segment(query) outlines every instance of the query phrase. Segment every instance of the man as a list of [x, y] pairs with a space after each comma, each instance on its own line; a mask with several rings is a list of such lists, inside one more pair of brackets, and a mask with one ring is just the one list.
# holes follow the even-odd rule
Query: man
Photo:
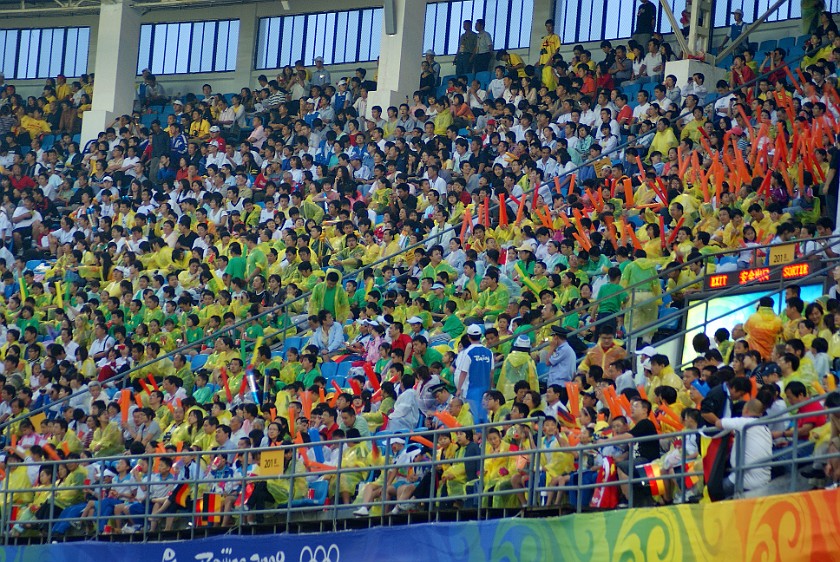
[[[764, 413], [764, 406], [761, 401], [754, 399], [747, 402], [744, 407], [742, 417], [719, 419], [715, 420], [715, 426], [720, 429], [737, 431], [741, 440], [741, 447], [733, 445], [730, 454], [730, 464], [733, 469], [723, 482], [723, 490], [726, 498], [734, 496], [736, 489], [736, 479], [738, 474], [735, 469], [739, 466], [748, 466], [769, 460], [772, 455], [772, 439], [771, 432], [767, 425], [753, 425]], [[763, 467], [746, 470], [743, 475], [743, 490], [748, 491], [757, 489], [768, 484], [771, 478], [771, 467]], [[751, 426], [745, 430], [746, 425]]]
[[485, 30], [485, 23], [483, 19], [477, 19], [475, 23], [476, 37], [476, 50], [474, 59], [473, 72], [477, 73], [487, 71], [493, 54], [493, 40], [489, 33]]
[[[796, 427], [787, 429], [783, 436], [792, 439], [795, 431], [797, 440], [800, 444], [807, 443], [812, 430], [825, 424], [827, 420], [823, 406], [818, 402], [812, 401], [798, 408], [798, 414], [814, 414], [796, 420]], [[808, 401], [808, 392], [804, 384], [799, 381], [791, 381], [785, 387], [785, 397], [788, 403], [793, 407]], [[804, 456], [811, 453], [802, 451], [798, 454]]]
[[592, 365], [599, 365], [605, 372], [608, 365], [615, 361], [626, 357], [626, 350], [614, 343], [614, 334], [612, 326], [601, 326], [598, 342], [593, 348], [588, 351], [586, 356], [581, 363], [579, 370], [582, 372], [587, 373]]
[[747, 335], [747, 341], [750, 345], [750, 349], [754, 349], [760, 353], [763, 359], [768, 359], [771, 353], [778, 336], [783, 331], [783, 322], [775, 313], [773, 309], [774, 305], [774, 301], [771, 297], [767, 296], [760, 299], [756, 312], [750, 316], [744, 325], [744, 329]]
[[682, 381], [671, 366], [668, 357], [662, 354], [654, 354], [650, 359], [650, 371], [651, 375], [648, 379], [646, 385], [646, 391], [648, 396], [653, 396], [656, 389], [661, 386], [669, 386], [678, 392], [683, 386]]
[[632, 38], [642, 45], [647, 45], [651, 37], [655, 30], [656, 18], [657, 9], [650, 0], [642, 0], [638, 8], [636, 18], [636, 28]]
[[576, 368], [576, 355], [568, 341], [569, 330], [560, 326], [551, 326], [552, 338], [550, 342], [546, 353], [545, 364], [550, 366], [546, 376], [546, 381], [549, 386], [554, 385], [564, 386], [566, 382], [571, 382], [574, 376]]
[[401, 378], [401, 386], [403, 390], [398, 397], [394, 404], [393, 410], [388, 417], [388, 431], [394, 431], [401, 430], [410, 431], [417, 427], [420, 415], [420, 410], [417, 393], [414, 388], [414, 377], [410, 375], [403, 375]]
[[456, 75], [462, 75], [469, 74], [472, 67], [477, 46], [477, 35], [472, 29], [472, 23], [470, 19], [463, 22], [463, 33], [459, 36], [458, 49], [455, 59]]
[[749, 396], [752, 387], [749, 379], [741, 376], [736, 376], [727, 383], [723, 383], [711, 389], [700, 404], [701, 416], [708, 427], [715, 426], [719, 419], [725, 419], [738, 416], [743, 407], [743, 403], [739, 403], [745, 396]]
[[480, 343], [482, 331], [480, 325], [474, 324], [467, 328], [467, 335], [470, 345], [458, 355], [454, 373], [456, 389], [456, 396], [466, 399], [475, 418], [476, 423], [485, 423], [487, 420], [485, 411], [481, 404], [484, 395], [490, 388], [494, 363], [492, 351]]
[[311, 86], [318, 86], [322, 88], [331, 83], [331, 77], [329, 71], [324, 66], [324, 62], [323, 57], [319, 56], [314, 58], [315, 69], [312, 73], [312, 77], [310, 83]]
[[[633, 455], [617, 465], [619, 480], [626, 481], [631, 474], [638, 478], [644, 475], [637, 468], [658, 459], [661, 454], [658, 440], [648, 440], [646, 441], [638, 441], [633, 443]], [[657, 435], [656, 427], [649, 418], [652, 410], [651, 402], [643, 399], [634, 399], [631, 403], [631, 419], [635, 425], [626, 433], [613, 435], [605, 441], [622, 441], [635, 438], [636, 439]], [[625, 497], [629, 497], [629, 484], [621, 483], [621, 490]]]
[[[729, 41], [735, 42], [743, 33], [747, 25], [743, 18], [743, 11], [739, 8], [732, 11], [734, 21], [730, 26], [730, 31], [721, 44], [718, 52], [722, 51]], [[738, 44], [735, 48], [734, 53], [741, 54], [749, 48], [749, 42], [745, 40]]]
[[327, 310], [338, 322], [343, 324], [349, 318], [350, 310], [349, 300], [345, 290], [339, 283], [340, 278], [338, 272], [334, 271], [328, 271], [325, 281], [314, 286], [310, 299], [308, 310], [310, 315], [319, 314], [321, 310]]
[[313, 345], [317, 347], [321, 355], [328, 355], [337, 351], [344, 346], [344, 330], [341, 324], [335, 321], [331, 312], [327, 310], [321, 310], [318, 314], [318, 320], [321, 325], [315, 332], [309, 340], [309, 345]]
[[346, 432], [350, 428], [358, 429], [360, 437], [366, 437], [370, 436], [369, 428], [366, 420], [362, 416], [357, 416], [355, 410], [351, 407], [348, 406], [341, 411], [341, 422], [338, 428]]
[[542, 67], [550, 63], [555, 53], [559, 50], [561, 43], [559, 36], [556, 35], [554, 31], [555, 24], [553, 19], [548, 19], [545, 23], [546, 34], [542, 39], [541, 47], [538, 60], [537, 65]]

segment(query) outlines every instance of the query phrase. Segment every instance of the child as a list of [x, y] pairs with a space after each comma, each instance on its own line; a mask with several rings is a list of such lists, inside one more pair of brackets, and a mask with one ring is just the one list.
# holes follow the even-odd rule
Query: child
[[815, 337], [812, 342], [809, 351], [807, 355], [811, 360], [820, 382], [826, 388], [825, 376], [834, 376], [830, 371], [830, 359], [828, 355], [828, 344], [827, 340], [821, 337]]
[[[682, 439], [676, 439], [668, 453], [662, 459], [662, 474], [679, 474], [685, 472], [694, 472], [703, 468], [699, 466], [695, 467], [695, 459], [699, 458], [700, 448], [699, 435], [685, 435]], [[686, 480], [685, 494], [682, 491], [682, 485], [678, 479], [667, 480], [665, 488], [665, 499], [672, 497], [675, 504], [689, 502], [695, 495], [695, 486], [688, 487], [689, 476]], [[700, 411], [694, 408], [687, 408], [681, 412], [682, 422], [686, 431], [697, 430], [700, 422]], [[685, 466], [683, 466], [683, 446], [685, 450]]]
[[714, 332], [714, 341], [723, 358], [724, 363], [729, 363], [734, 343], [729, 338], [731, 333], [725, 328], [720, 328]]

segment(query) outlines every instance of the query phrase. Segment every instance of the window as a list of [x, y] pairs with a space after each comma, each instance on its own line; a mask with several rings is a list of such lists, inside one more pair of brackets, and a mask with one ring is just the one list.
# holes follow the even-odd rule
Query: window
[[260, 18], [256, 47], [255, 66], [257, 70], [282, 68], [301, 59], [305, 65], [313, 65], [315, 57], [322, 56], [326, 65], [375, 61], [379, 57], [383, 12], [382, 8], [367, 9], [265, 18]]
[[90, 31], [90, 27], [78, 27], [74, 28], [54, 28], [8, 29], [0, 30], [0, 69], [7, 79], [35, 79], [53, 77], [61, 73], [70, 78], [78, 77], [87, 72]]
[[423, 51], [431, 49], [438, 55], [453, 55], [457, 53], [458, 42], [464, 20], [485, 19], [485, 30], [492, 36], [494, 49], [522, 49], [530, 47], [530, 36], [533, 18], [533, 0], [463, 0], [459, 1], [431, 3], [427, 4], [424, 31]]
[[212, 72], [228, 72], [235, 71], [239, 33], [239, 20], [222, 20], [193, 22], [147, 24], [141, 25], [137, 72], [139, 76], [146, 67], [155, 75], [190, 74]]
[[[555, 12], [556, 31], [564, 44], [606, 40], [627, 39], [631, 36], [635, 23], [635, 15], [639, 5], [639, 0], [557, 0]], [[744, 13], [744, 21], [751, 22], [762, 15], [774, 0], [727, 0], [715, 4], [714, 26], [718, 28], [727, 27], [733, 22], [732, 11], [740, 7]], [[801, 17], [800, 2], [786, 1], [772, 14], [768, 17], [767, 21], [782, 21]], [[657, 30], [665, 34], [675, 32], [659, 4], [654, 2], [657, 9]], [[687, 5], [686, 0], [670, 0], [670, 6], [678, 22]], [[716, 41], [721, 40], [721, 36], [716, 33]], [[831, 1], [840, 4], [838, 0]]]

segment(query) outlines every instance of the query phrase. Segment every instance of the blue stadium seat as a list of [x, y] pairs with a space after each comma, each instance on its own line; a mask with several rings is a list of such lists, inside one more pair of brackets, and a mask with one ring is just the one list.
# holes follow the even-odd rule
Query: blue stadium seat
[[200, 354], [194, 356], [191, 360], [191, 368], [193, 371], [197, 370], [201, 368], [207, 363], [208, 355], [204, 354]]
[[329, 382], [335, 378], [338, 371], [338, 363], [330, 362], [326, 362], [321, 365], [320, 369], [322, 374]]
[[348, 387], [347, 386], [347, 378], [344, 376], [339, 375], [335, 375], [332, 380], [333, 380], [342, 388]]
[[730, 54], [716, 62], [716, 66], [720, 68], [727, 68], [731, 67], [734, 56]]
[[336, 364], [337, 368], [336, 375], [338, 377], [342, 377], [346, 378], [349, 374], [353, 364], [349, 361], [344, 361]]
[[483, 71], [475, 74], [475, 79], [477, 79], [481, 85], [482, 89], [486, 89], [493, 77], [493, 73], [489, 71]]
[[810, 35], [807, 34], [799, 36], [796, 40], [796, 45], [804, 48], [804, 44], [810, 39]]
[[38, 267], [45, 262], [42, 260], [37, 259], [33, 259], [26, 262], [25, 267], [26, 270], [29, 270], [34, 272], [37, 267]]
[[538, 379], [539, 378], [543, 378], [544, 375], [546, 375], [549, 369], [548, 365], [542, 362], [538, 362], [536, 366], [536, 371]]
[[768, 40], [762, 41], [759, 45], [758, 51], [757, 52], [757, 56], [762, 56], [764, 52], [771, 51], [776, 48], [777, 44], [777, 40]]
[[141, 115], [141, 124], [146, 127], [151, 127], [152, 122], [157, 119], [158, 119], [158, 116], [154, 114], [145, 114]]
[[49, 134], [44, 136], [41, 143], [41, 148], [45, 151], [51, 150], [54, 145], [56, 139], [56, 135]]
[[82, 134], [78, 133], [74, 135], [73, 134], [72, 140], [73, 142], [80, 143], [81, 139], [81, 135]]
[[778, 40], [777, 46], [784, 49], [789, 53], [791, 49], [796, 43], [796, 38], [790, 37], [786, 37]]
[[291, 348], [296, 348], [299, 352], [302, 345], [303, 338], [297, 337], [291, 337], [284, 340], [283, 351], [286, 352]]

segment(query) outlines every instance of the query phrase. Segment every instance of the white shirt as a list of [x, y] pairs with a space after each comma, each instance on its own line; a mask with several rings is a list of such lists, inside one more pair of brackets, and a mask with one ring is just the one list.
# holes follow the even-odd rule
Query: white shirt
[[[772, 454], [772, 439], [770, 429], [765, 425], [753, 425], [743, 433], [744, 437], [741, 441], [744, 445], [743, 451], [744, 467], [760, 462], [768, 460]], [[749, 469], [744, 473], [743, 482], [745, 490], [752, 490], [768, 484], [771, 478], [771, 467]], [[722, 429], [741, 430], [748, 424], [754, 424], [760, 420], [756, 418], [745, 418], [729, 418], [721, 419]], [[730, 464], [734, 467], [738, 466], [739, 448], [733, 445], [730, 455]], [[734, 470], [728, 477], [731, 482], [735, 482], [735, 474]]]

